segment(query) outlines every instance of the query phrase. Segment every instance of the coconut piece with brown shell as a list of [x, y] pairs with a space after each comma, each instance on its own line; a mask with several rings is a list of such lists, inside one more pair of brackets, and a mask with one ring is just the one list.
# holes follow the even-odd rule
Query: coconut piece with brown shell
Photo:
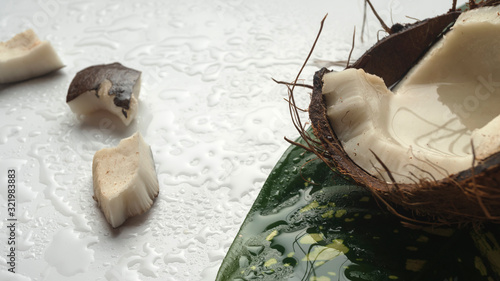
[[[488, 221], [500, 222], [500, 157], [499, 148], [500, 106], [500, 87], [495, 86], [495, 74], [500, 76], [499, 57], [500, 9], [495, 1], [488, 1], [479, 5], [471, 4], [472, 11], [462, 13], [452, 10], [447, 14], [412, 24], [378, 42], [347, 70], [335, 73], [325, 69], [318, 71], [314, 78], [314, 86], [309, 112], [314, 134], [321, 142], [310, 147], [325, 161], [340, 172], [349, 176], [358, 183], [367, 187], [396, 214], [403, 216], [397, 206], [401, 206], [415, 214], [427, 217], [427, 222], [435, 224], [453, 224], [480, 223]], [[443, 36], [443, 30], [454, 23], [453, 27]], [[404, 215], [406, 220], [415, 221], [413, 217]], [[398, 84], [390, 91], [387, 86]], [[467, 115], [460, 115], [460, 107]], [[309, 137], [303, 131], [302, 137]]]
[[78, 114], [87, 115], [99, 110], [105, 110], [117, 116], [127, 127], [135, 117], [138, 109], [138, 97], [140, 92], [141, 78], [141, 72], [124, 66], [119, 63], [113, 63], [111, 64], [97, 65], [91, 66], [79, 71], [73, 79], [69, 87], [66, 100], [72, 111]]

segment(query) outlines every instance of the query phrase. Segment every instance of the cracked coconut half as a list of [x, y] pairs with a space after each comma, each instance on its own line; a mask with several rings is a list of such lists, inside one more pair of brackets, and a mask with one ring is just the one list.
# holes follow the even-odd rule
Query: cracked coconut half
[[141, 214], [149, 210], [153, 204], [154, 200], [158, 195], [159, 191], [159, 186], [153, 156], [149, 145], [143, 139], [139, 132], [130, 137], [122, 140], [116, 148], [107, 148], [100, 150], [94, 155], [92, 168], [93, 176], [94, 197], [110, 225], [115, 228], [124, 223], [127, 218]]
[[[429, 223], [443, 224], [456, 223], [481, 223], [487, 221], [500, 222], [500, 72], [500, 7], [496, 6], [498, 1], [488, 1], [477, 7], [471, 4], [474, 9], [462, 13], [454, 10], [442, 16], [405, 26], [402, 30], [390, 35], [379, 42], [351, 67], [341, 72], [333, 72], [323, 69], [317, 73], [309, 112], [314, 132], [323, 145], [315, 149], [321, 158], [341, 172], [350, 176], [358, 183], [366, 186], [395, 213], [411, 221], [414, 215], [427, 217]], [[404, 214], [393, 206], [402, 206], [411, 212]], [[442, 35], [450, 24], [454, 25]]]

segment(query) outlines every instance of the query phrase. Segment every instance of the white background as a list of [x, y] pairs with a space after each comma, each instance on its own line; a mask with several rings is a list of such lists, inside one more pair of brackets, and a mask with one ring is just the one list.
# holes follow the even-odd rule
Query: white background
[[[286, 87], [275, 84], [270, 78], [287, 81], [294, 79], [314, 40], [322, 18], [328, 14], [316, 51], [301, 77], [301, 82], [311, 83], [313, 72], [333, 61], [346, 60], [350, 50], [354, 26], [358, 30], [353, 60], [375, 42], [380, 26], [370, 12], [363, 43], [360, 39], [363, 15], [363, 0], [268, 1], [95, 1], [44, 0], [36, 1], [0, 0], [0, 41], [5, 41], [27, 28], [33, 28], [40, 38], [51, 42], [66, 66], [58, 72], [25, 82], [0, 86], [0, 230], [0, 280], [214, 280], [221, 262], [268, 174], [288, 145], [282, 137], [296, 138], [297, 134], [289, 118]], [[140, 131], [153, 150], [160, 184], [160, 194], [151, 210], [147, 214], [131, 219], [115, 231], [110, 228], [93, 200], [91, 165], [93, 155], [98, 149], [117, 145], [120, 139], [131, 135]], [[115, 62], [142, 71], [139, 115], [129, 127], [124, 127], [118, 119], [104, 113], [85, 118], [77, 118], [65, 103], [67, 89], [75, 73], [87, 66]], [[414, 22], [408, 17], [421, 19], [444, 13], [451, 7], [451, 1], [374, 1], [374, 5], [386, 22]], [[17, 272], [14, 276], [6, 272], [7, 233], [6, 226], [6, 174], [9, 167], [17, 169], [18, 182], [17, 231], [16, 236]], [[300, 105], [306, 108], [309, 94], [303, 90], [297, 92]]]

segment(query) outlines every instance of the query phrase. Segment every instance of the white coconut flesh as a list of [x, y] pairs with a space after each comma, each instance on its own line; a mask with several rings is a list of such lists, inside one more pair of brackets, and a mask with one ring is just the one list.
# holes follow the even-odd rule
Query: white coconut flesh
[[140, 91], [141, 80], [139, 78], [133, 88], [133, 91], [130, 100], [129, 108], [126, 117], [123, 113], [123, 108], [116, 106], [114, 102], [114, 95], [110, 95], [109, 91], [113, 84], [110, 80], [104, 79], [98, 90], [90, 90], [83, 93], [78, 97], [68, 102], [70, 109], [75, 113], [85, 115], [89, 115], [97, 111], [102, 110], [106, 111], [116, 116], [127, 126], [130, 124], [137, 114], [138, 102], [138, 98]]
[[110, 225], [115, 228], [121, 225], [127, 218], [144, 213], [150, 209], [159, 192], [159, 185], [155, 168], [154, 161], [150, 147], [144, 140], [140, 134], [136, 133], [131, 137], [121, 140], [118, 146], [113, 148], [107, 148], [97, 151], [93, 159], [93, 175], [94, 197]]
[[[326, 101], [328, 117], [335, 133], [349, 157], [359, 166], [371, 174], [388, 182], [392, 181], [388, 175], [388, 169], [397, 183], [410, 183], [424, 179], [431, 180], [438, 180], [471, 167], [472, 165], [500, 150], [500, 7], [486, 7], [463, 13], [457, 20], [452, 28], [391, 91], [386, 86], [381, 78], [357, 69], [348, 69], [341, 72], [333, 72], [323, 75], [323, 93]], [[374, 154], [381, 160], [377, 160]], [[476, 158], [473, 162], [473, 154]]]
[[18, 34], [11, 39], [5, 42], [0, 42], [0, 83], [10, 83], [24, 80], [43, 75], [61, 68], [64, 66], [51, 44], [47, 41], [40, 41], [34, 31], [30, 29]]

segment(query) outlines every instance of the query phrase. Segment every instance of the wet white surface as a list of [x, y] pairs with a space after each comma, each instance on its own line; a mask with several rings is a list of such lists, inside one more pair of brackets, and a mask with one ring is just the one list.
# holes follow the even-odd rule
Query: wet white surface
[[[318, 30], [321, 19], [328, 13], [323, 32], [312, 59], [301, 77], [305, 83], [311, 83], [313, 73], [330, 61], [345, 60], [349, 53], [354, 25], [359, 35], [353, 57], [357, 57], [376, 40], [379, 25], [369, 13], [364, 44], [359, 39], [363, 16], [363, 1], [353, 1], [260, 1], [95, 1], [44, 0], [28, 1], [1, 0], [0, 9], [0, 41], [5, 41], [27, 28], [33, 28], [40, 38], [51, 41], [66, 66], [58, 72], [25, 82], [0, 86], [0, 230], [0, 280], [214, 280], [223, 258], [269, 172], [288, 145], [282, 137], [296, 138], [297, 134], [289, 118], [285, 87], [275, 84], [270, 78], [292, 82], [306, 57]], [[127, 137], [139, 130], [153, 149], [160, 185], [160, 194], [149, 213], [129, 220], [117, 230], [110, 228], [92, 198], [91, 164], [94, 153], [101, 148], [117, 145], [121, 138]], [[65, 103], [67, 89], [76, 72], [88, 66], [116, 61], [141, 71], [143, 78], [138, 116], [128, 128], [111, 115], [100, 113], [87, 118], [77, 118]], [[453, 1], [381, 1], [372, 1], [388, 24], [392, 22], [413, 22], [407, 16], [421, 19], [446, 12]], [[17, 181], [16, 230], [16, 274], [8, 273], [7, 171], [15, 168]], [[307, 91], [300, 91], [299, 102], [305, 108], [308, 98]]]

